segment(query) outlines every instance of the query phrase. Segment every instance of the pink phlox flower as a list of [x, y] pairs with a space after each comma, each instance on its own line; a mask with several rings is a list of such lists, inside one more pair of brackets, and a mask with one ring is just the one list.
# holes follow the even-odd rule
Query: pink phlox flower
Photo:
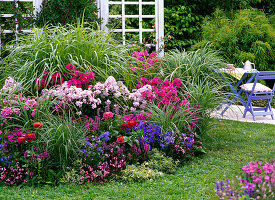
[[163, 81], [158, 77], [154, 77], [152, 80], [152, 85], [157, 86]]

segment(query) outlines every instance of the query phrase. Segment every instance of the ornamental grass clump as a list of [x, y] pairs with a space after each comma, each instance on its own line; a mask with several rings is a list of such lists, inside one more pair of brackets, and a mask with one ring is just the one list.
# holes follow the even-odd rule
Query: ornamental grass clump
[[55, 116], [53, 115], [48, 117], [46, 123], [45, 121], [44, 126], [40, 131], [40, 137], [39, 142], [47, 144], [47, 148], [52, 157], [51, 161], [55, 165], [57, 169], [61, 170], [62, 169], [64, 170], [72, 164], [74, 160], [76, 160], [81, 149], [81, 147], [86, 138], [87, 132], [84, 126], [79, 126], [78, 122], [73, 120], [73, 116], [64, 112], [62, 116]]
[[71, 63], [80, 68], [81, 71], [93, 71], [97, 76], [97, 81], [103, 81], [109, 76], [113, 76], [119, 79], [123, 79], [127, 86], [133, 86], [136, 79], [132, 71], [130, 64], [132, 58], [128, 53], [126, 48], [117, 44], [110, 34], [86, 28], [82, 25], [78, 24], [76, 25], [67, 25], [63, 27], [51, 27], [47, 26], [41, 29], [35, 30], [25, 37], [20, 37], [17, 44], [11, 49], [7, 57], [3, 58], [1, 69], [4, 77], [11, 76], [18, 80], [22, 80], [22, 85], [25, 91], [34, 93], [36, 89], [35, 86], [35, 80], [40, 79], [48, 72], [50, 78], [56, 73], [64, 75], [65, 71], [64, 66]]
[[204, 48], [193, 51], [182, 51], [178, 50], [172, 51], [166, 54], [165, 60], [162, 65], [160, 76], [171, 81], [176, 78], [182, 80], [182, 86], [186, 92], [190, 97], [189, 100], [191, 104], [195, 104], [200, 103], [199, 124], [200, 129], [200, 133], [205, 133], [208, 127], [207, 123], [208, 124], [211, 112], [218, 106], [223, 99], [225, 95], [222, 89], [227, 85], [216, 72], [221, 68], [225, 66], [225, 62], [223, 58], [219, 55], [219, 52], [210, 49], [209, 45], [206, 45]]

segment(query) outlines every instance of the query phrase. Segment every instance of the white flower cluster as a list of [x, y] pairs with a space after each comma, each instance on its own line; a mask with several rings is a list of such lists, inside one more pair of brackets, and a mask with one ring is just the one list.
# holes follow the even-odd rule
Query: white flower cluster
[[101, 96], [102, 97], [106, 97], [110, 95], [114, 95], [114, 97], [118, 98], [121, 96], [128, 96], [130, 93], [126, 86], [120, 81], [117, 82], [114, 77], [110, 76], [107, 79], [103, 84], [99, 82], [97, 83], [96, 84], [93, 88], [94, 89], [96, 94]]
[[[56, 98], [61, 102], [73, 102], [77, 107], [81, 108], [82, 104], [86, 104], [91, 105], [91, 108], [94, 109], [98, 108], [100, 106], [102, 107], [107, 106], [109, 110], [112, 102], [114, 105], [114, 109], [118, 109], [119, 105], [115, 103], [119, 103], [123, 101], [125, 105], [127, 101], [130, 101], [132, 106], [130, 108], [131, 111], [135, 111], [137, 108], [144, 109], [148, 101], [142, 96], [142, 92], [147, 91], [152, 92], [152, 88], [150, 85], [146, 85], [141, 88], [130, 93], [127, 87], [120, 81], [116, 81], [114, 77], [110, 76], [103, 84], [99, 82], [92, 86], [87, 90], [80, 89], [74, 86], [69, 86], [66, 81], [61, 85], [51, 89], [50, 90], [44, 89], [42, 93], [53, 99]], [[124, 109], [129, 108], [127, 105]]]
[[147, 101], [145, 97], [143, 96], [142, 95], [143, 92], [152, 92], [152, 88], [151, 85], [144, 85], [144, 86], [136, 90], [133, 90], [133, 94], [132, 92], [129, 96], [130, 101], [131, 100], [133, 100], [133, 106], [136, 107], [141, 107], [139, 108], [144, 109], [146, 107], [147, 103]]
[[17, 90], [21, 90], [21, 87], [19, 85], [13, 78], [9, 77], [5, 80], [5, 83], [3, 87], [0, 91], [0, 93], [8, 93], [8, 94], [12, 93], [12, 92]]
[[56, 98], [60, 101], [63, 102], [67, 101], [68, 102], [74, 102], [77, 107], [82, 107], [82, 103], [91, 105], [92, 109], [98, 108], [96, 107], [101, 104], [101, 100], [100, 99], [95, 97], [95, 93], [92, 91], [88, 89], [89, 90], [83, 90], [82, 88], [78, 88], [74, 86], [69, 86], [66, 81], [61, 85], [56, 87], [49, 90], [45, 89], [42, 92], [42, 94], [44, 94], [53, 99]]

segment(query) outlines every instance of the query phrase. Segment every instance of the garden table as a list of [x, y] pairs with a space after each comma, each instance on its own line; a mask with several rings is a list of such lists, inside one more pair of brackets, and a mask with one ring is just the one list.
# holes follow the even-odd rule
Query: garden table
[[[243, 84], [250, 83], [254, 78], [258, 71], [254, 69], [252, 70], [245, 70], [242, 68], [237, 68], [233, 69], [235, 70], [222, 68], [223, 69], [220, 69], [218, 73], [219, 73], [224, 81], [230, 86], [231, 90], [231, 91], [222, 102], [218, 108], [216, 109], [219, 110], [222, 106], [222, 105], [226, 103], [226, 100], [230, 98], [231, 96], [235, 96], [233, 98], [224, 109], [221, 113], [222, 116], [226, 111], [233, 103], [237, 98], [245, 108], [246, 104], [243, 99], [241, 95], [243, 89], [238, 89], [241, 84]], [[239, 80], [237, 84], [234, 86], [233, 87], [229, 79], [225, 76], [223, 75], [227, 74], [233, 77], [238, 80]], [[252, 76], [245, 82], [245, 78], [249, 76], [248, 75]]]

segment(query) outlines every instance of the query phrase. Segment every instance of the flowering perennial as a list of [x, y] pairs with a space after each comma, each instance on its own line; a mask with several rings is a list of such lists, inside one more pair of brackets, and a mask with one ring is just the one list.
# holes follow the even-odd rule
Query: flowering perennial
[[225, 181], [217, 181], [216, 186], [216, 192], [217, 196], [221, 199], [228, 197], [236, 199], [240, 199], [246, 197], [249, 199], [251, 198], [256, 199], [273, 199], [275, 196], [275, 162], [272, 164], [266, 163], [268, 164], [263, 164], [257, 161], [255, 162], [249, 162], [248, 165], [244, 165], [242, 169], [243, 171], [243, 175], [238, 181], [242, 187], [238, 188], [232, 183], [236, 183], [228, 179], [224, 182]]

